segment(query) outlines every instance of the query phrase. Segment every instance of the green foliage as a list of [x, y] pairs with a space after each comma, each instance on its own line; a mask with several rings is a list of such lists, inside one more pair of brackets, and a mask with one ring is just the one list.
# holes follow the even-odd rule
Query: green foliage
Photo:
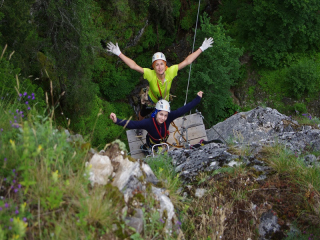
[[156, 0], [150, 0], [149, 8], [150, 18], [151, 22], [156, 26], [158, 27], [158, 26], [166, 30], [166, 32], [171, 33], [175, 31], [174, 26], [175, 26], [174, 22], [174, 18], [173, 16], [174, 14], [173, 9], [174, 11], [173, 5], [171, 0], [164, 0], [160, 1]]
[[[0, 165], [0, 184], [2, 197], [0, 201], [0, 233], [1, 239], [22, 239], [28, 233], [38, 239], [42, 238], [69, 239], [85, 236], [91, 239], [99, 238], [107, 232], [112, 231], [112, 223], [119, 222], [116, 216], [120, 215], [120, 211], [124, 206], [123, 194], [115, 187], [111, 186], [90, 189], [84, 165], [86, 153], [70, 144], [64, 131], [57, 130], [50, 119], [41, 115], [35, 110], [28, 113], [28, 117], [19, 118], [17, 123], [18, 128], [12, 127], [9, 123], [18, 104], [4, 104], [0, 100]], [[39, 222], [47, 227], [36, 228]], [[51, 212], [60, 214], [40, 214]]]
[[282, 69], [273, 70], [269, 70], [263, 69], [265, 70], [260, 70], [259, 73], [261, 77], [258, 82], [261, 87], [265, 93], [266, 92], [269, 95], [275, 95], [273, 96], [280, 98], [276, 100], [280, 100], [283, 94], [286, 90], [285, 90], [287, 86], [284, 83], [284, 79], [286, 78], [288, 70], [287, 68], [280, 68]]
[[20, 0], [13, 0], [11, 1], [3, 1], [1, 5], [0, 11], [0, 15], [2, 18], [0, 28], [1, 35], [0, 36], [0, 46], [4, 46], [8, 43], [8, 48], [10, 52], [15, 51], [15, 53], [12, 57], [12, 61], [14, 65], [20, 68], [23, 74], [28, 75], [33, 71], [38, 70], [35, 65], [36, 61], [34, 54], [40, 47], [39, 41], [40, 40], [33, 24], [33, 10], [32, 5], [33, 7], [34, 0], [19, 1]]
[[46, 105], [44, 101], [44, 94], [42, 89], [36, 85], [32, 83], [30, 79], [25, 79], [19, 80], [20, 69], [14, 67], [10, 60], [6, 60], [7, 56], [9, 58], [4, 52], [4, 56], [0, 59], [0, 77], [2, 80], [0, 83], [0, 97], [2, 101], [13, 103], [14, 101], [18, 99], [17, 105], [17, 109], [25, 112], [34, 106], [40, 111], [42, 111], [45, 109]]
[[222, 19], [222, 22], [225, 23], [232, 24], [237, 18], [238, 10], [245, 1], [246, 0], [224, 0], [223, 3], [218, 5], [218, 11], [214, 13], [214, 17], [215, 15], [218, 19], [221, 15]]
[[[180, 25], [181, 29], [188, 31], [192, 29], [196, 24], [198, 11], [199, 3], [199, 1], [197, 0], [192, 0], [187, 3], [185, 2], [187, 1], [181, 1], [181, 11], [180, 9], [181, 14], [180, 21]], [[204, 12], [205, 12], [205, 8], [208, 7], [208, 2], [206, 1], [200, 1], [199, 16]]]
[[40, 61], [41, 67], [50, 70], [48, 77], [44, 71], [42, 79], [44, 81], [49, 77], [52, 81], [52, 86], [46, 85], [46, 91], [49, 92], [53, 91], [55, 102], [64, 91], [64, 96], [60, 100], [63, 110], [73, 117], [82, 114], [87, 114], [91, 107], [91, 100], [97, 92], [98, 88], [91, 82], [91, 70], [95, 60], [94, 55], [95, 55], [94, 48], [100, 45], [91, 15], [95, 15], [99, 10], [94, 1], [89, 0], [51, 1], [43, 0], [34, 6], [36, 10], [34, 13], [34, 21], [36, 29], [43, 39], [41, 43], [41, 51], [44, 56], [40, 59], [48, 59], [50, 64], [44, 65], [44, 61]]
[[[198, 3], [193, 3], [190, 9], [188, 9], [184, 14], [186, 15], [182, 18], [181, 23], [181, 28], [184, 30], [188, 30], [192, 28], [195, 24], [197, 19], [198, 7]], [[203, 9], [204, 5], [201, 5], [202, 9]]]
[[294, 228], [297, 231], [288, 231], [285, 238], [282, 239], [287, 240], [295, 240], [297, 239], [302, 240], [306, 240], [315, 239], [320, 237], [320, 232], [319, 228], [315, 227], [309, 227], [307, 230], [303, 229], [300, 230], [299, 227], [296, 222], [294, 224], [293, 222]]
[[98, 83], [101, 92], [105, 98], [109, 101], [113, 101], [125, 98], [132, 90], [134, 86], [134, 83], [138, 83], [138, 78], [135, 79], [130, 75], [135, 73], [130, 69], [126, 71], [122, 71], [120, 68], [116, 68], [115, 65], [108, 62], [103, 58], [98, 58], [94, 67], [93, 74], [93, 80]]
[[108, 102], [102, 101], [100, 98], [96, 97], [94, 98], [92, 107], [90, 115], [84, 115], [78, 118], [71, 121], [71, 126], [74, 131], [81, 133], [86, 136], [90, 137], [90, 141], [94, 147], [104, 147], [107, 143], [112, 142], [115, 138], [120, 136], [121, 139], [126, 140], [126, 136], [124, 131], [122, 127], [115, 124], [109, 118], [110, 113], [112, 112], [116, 113], [119, 118], [128, 118], [133, 115], [132, 108], [128, 105], [124, 103], [116, 103], [112, 104]]
[[318, 0], [302, 0], [304, 1], [288, 0], [281, 1], [273, 0], [254, 0], [253, 3], [244, 3], [238, 10], [236, 23], [237, 25], [238, 35], [242, 42], [252, 54], [257, 64], [272, 68], [289, 64], [294, 58], [294, 53], [298, 52], [313, 51], [319, 50], [318, 42], [320, 31], [320, 16], [318, 13], [320, 6]]
[[298, 100], [302, 97], [307, 95], [314, 96], [319, 92], [320, 88], [320, 73], [319, 62], [312, 59], [303, 59], [298, 62], [290, 66], [286, 75], [284, 79], [284, 84], [286, 84], [288, 91], [288, 95]]
[[[210, 20], [205, 13], [201, 20], [201, 28], [197, 33], [197, 45], [200, 45], [205, 37], [214, 37], [214, 42], [213, 47], [208, 49], [198, 57], [196, 62], [193, 64], [191, 73], [189, 95], [188, 99], [193, 99], [195, 93], [201, 90], [204, 91], [204, 96], [202, 100], [201, 106], [198, 106], [211, 126], [227, 116], [226, 109], [232, 109], [233, 113], [234, 107], [230, 105], [229, 99], [230, 95], [229, 89], [239, 77], [239, 73], [240, 65], [239, 58], [242, 54], [242, 50], [237, 48], [232, 45], [232, 39], [226, 35], [226, 31], [223, 27], [220, 20], [217, 25], [212, 25], [209, 20]], [[184, 87], [188, 84], [184, 82], [180, 85]]]
[[307, 112], [307, 108], [305, 104], [303, 103], [295, 103], [293, 107], [295, 108], [293, 109], [299, 113], [305, 113]]
[[5, 53], [5, 56], [0, 59], [0, 80], [1, 78], [0, 87], [0, 92], [1, 98], [7, 98], [11, 99], [18, 95], [14, 88], [17, 84], [17, 81], [15, 77], [19, 74], [20, 70], [20, 69], [14, 67], [12, 63], [8, 60], [6, 59], [7, 57]]
[[272, 148], [269, 148], [269, 153], [268, 153], [270, 157], [268, 161], [270, 161], [271, 166], [279, 173], [283, 173], [287, 175], [292, 180], [307, 189], [313, 188], [315, 191], [320, 192], [320, 168], [316, 166], [311, 168], [305, 164], [304, 156], [300, 156], [296, 153], [295, 153], [285, 148], [281, 146], [276, 146]]
[[[258, 82], [261, 87], [261, 90], [266, 93], [267, 98], [264, 100], [267, 102], [272, 103], [272, 107], [284, 112], [294, 112], [294, 110], [301, 112], [307, 112], [306, 100], [311, 100], [316, 98], [319, 90], [319, 83], [320, 79], [318, 63], [313, 59], [318, 57], [316, 56], [309, 56], [311, 57], [300, 56], [300, 59], [295, 63], [288, 67], [283, 68], [279, 68], [276, 70], [259, 70], [259, 74], [261, 77]], [[292, 101], [291, 99], [300, 101], [295, 103], [290, 106], [286, 103], [286, 100]]]

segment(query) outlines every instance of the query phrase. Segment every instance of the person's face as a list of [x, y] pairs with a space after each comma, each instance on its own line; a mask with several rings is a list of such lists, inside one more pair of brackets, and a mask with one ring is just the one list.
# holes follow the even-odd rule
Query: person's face
[[154, 64], [154, 70], [155, 70], [157, 74], [162, 75], [164, 74], [166, 65], [164, 61], [162, 60], [156, 60]]
[[168, 115], [168, 112], [163, 110], [161, 111], [159, 111], [156, 116], [156, 121], [160, 124], [164, 123], [167, 119]]

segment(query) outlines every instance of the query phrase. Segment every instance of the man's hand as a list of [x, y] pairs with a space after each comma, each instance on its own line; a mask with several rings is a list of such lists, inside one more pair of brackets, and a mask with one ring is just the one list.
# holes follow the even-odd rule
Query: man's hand
[[208, 40], [206, 37], [201, 47], [199, 48], [203, 51], [202, 52], [206, 50], [208, 48], [213, 46], [211, 44], [215, 43], [214, 42], [212, 37], [211, 36]]
[[121, 52], [119, 47], [117, 42], [115, 46], [112, 42], [109, 42], [107, 45], [107, 51], [112, 53], [118, 56], [120, 56]]

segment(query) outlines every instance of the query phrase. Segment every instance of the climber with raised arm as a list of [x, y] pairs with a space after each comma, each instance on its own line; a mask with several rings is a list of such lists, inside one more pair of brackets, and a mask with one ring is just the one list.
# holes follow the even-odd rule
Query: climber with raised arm
[[162, 143], [166, 143], [169, 136], [169, 126], [172, 121], [188, 112], [198, 104], [200, 103], [203, 93], [202, 91], [198, 91], [196, 98], [184, 106], [177, 109], [178, 110], [170, 111], [170, 105], [168, 101], [163, 99], [158, 101], [156, 104], [155, 109], [151, 116], [151, 118], [147, 118], [139, 121], [130, 121], [118, 119], [115, 113], [110, 113], [110, 119], [116, 124], [121, 126], [125, 126], [129, 129], [144, 129], [148, 132], [146, 136], [146, 143], [147, 147], [152, 148], [153, 145]]
[[[161, 99], [169, 101], [169, 97], [172, 81], [179, 71], [190, 64], [204, 51], [208, 48], [212, 46], [213, 42], [213, 38], [210, 37], [208, 40], [206, 37], [200, 48], [188, 56], [185, 60], [178, 64], [168, 67], [165, 55], [161, 52], [155, 53], [152, 57], [152, 66], [153, 70], [148, 68], [144, 68], [140, 67], [137, 63], [123, 54], [120, 50], [118, 43], [114, 44], [110, 41], [107, 45], [107, 51], [108, 51], [116, 55], [121, 59], [132, 69], [138, 72], [143, 74], [144, 79], [148, 80], [149, 84], [146, 93], [142, 95], [141, 100], [141, 109], [139, 113], [139, 120], [144, 119], [149, 113], [153, 112], [155, 104]], [[136, 135], [140, 135], [143, 133], [139, 130]]]

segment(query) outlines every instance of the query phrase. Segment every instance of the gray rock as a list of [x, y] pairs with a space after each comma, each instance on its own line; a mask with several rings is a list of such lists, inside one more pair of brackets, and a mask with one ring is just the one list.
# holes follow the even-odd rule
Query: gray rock
[[197, 190], [196, 188], [195, 195], [196, 197], [201, 198], [202, 198], [207, 191], [207, 190], [202, 188], [198, 188]]
[[259, 230], [260, 240], [269, 239], [271, 239], [272, 235], [277, 232], [280, 231], [280, 226], [278, 223], [278, 219], [276, 215], [274, 215], [272, 210], [268, 210], [268, 212], [263, 213], [260, 219]]
[[137, 231], [135, 232], [142, 233], [144, 227], [143, 218], [129, 217], [127, 217], [126, 220], [127, 220], [126, 223], [128, 226], [132, 227]]
[[317, 159], [315, 155], [311, 154], [307, 155], [306, 155], [304, 159], [305, 163], [307, 166], [314, 165], [317, 161]]

